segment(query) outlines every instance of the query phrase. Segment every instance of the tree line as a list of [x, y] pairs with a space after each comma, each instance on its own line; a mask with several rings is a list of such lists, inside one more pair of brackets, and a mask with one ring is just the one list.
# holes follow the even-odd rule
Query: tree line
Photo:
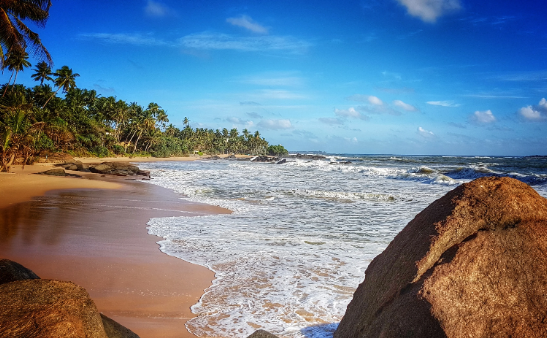
[[[246, 129], [240, 133], [236, 128], [217, 130], [202, 128], [192, 128], [187, 117], [183, 121], [184, 128], [180, 129], [169, 123], [168, 114], [156, 103], [150, 103], [146, 106], [142, 106], [135, 102], [127, 102], [112, 96], [107, 97], [99, 96], [95, 90], [80, 89], [76, 85], [76, 79], [79, 75], [65, 65], [53, 73], [45, 61], [39, 62], [33, 70], [32, 78], [40, 83], [32, 88], [14, 83], [18, 73], [30, 66], [26, 53], [8, 54], [4, 68], [13, 72], [9, 82], [0, 87], [0, 143], [2, 160], [0, 171], [9, 170], [9, 166], [17, 162], [25, 164], [31, 163], [37, 156], [54, 152], [65, 152], [75, 156], [92, 156], [103, 157], [116, 155], [168, 157], [173, 156], [182, 156], [194, 153], [221, 154], [227, 153], [257, 155], [270, 153], [279, 155], [287, 152], [282, 146], [270, 146], [257, 130], [253, 134]], [[64, 98], [56, 95], [60, 90], [64, 93]]]

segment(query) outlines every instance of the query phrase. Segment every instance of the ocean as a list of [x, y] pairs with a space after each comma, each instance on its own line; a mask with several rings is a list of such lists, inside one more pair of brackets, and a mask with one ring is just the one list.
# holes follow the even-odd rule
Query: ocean
[[164, 162], [144, 163], [139, 167], [151, 171], [151, 183], [174, 190], [190, 200], [224, 207], [234, 211], [229, 215], [216, 215], [197, 217], [152, 218], [148, 224], [148, 232], [163, 238], [159, 243], [163, 252], [214, 271], [216, 278], [192, 310], [198, 316], [187, 323], [188, 330], [198, 336], [215, 337], [245, 337], [260, 328], [283, 337], [327, 338], [332, 336], [358, 285], [364, 280], [366, 268], [373, 258], [383, 251], [400, 230], [417, 214], [434, 201], [461, 184], [483, 176], [509, 176], [529, 184], [541, 195], [547, 198], [547, 157], [394, 156], [390, 155], [326, 155], [324, 159], [289, 159], [284, 165], [233, 160], [202, 160], [187, 162]]

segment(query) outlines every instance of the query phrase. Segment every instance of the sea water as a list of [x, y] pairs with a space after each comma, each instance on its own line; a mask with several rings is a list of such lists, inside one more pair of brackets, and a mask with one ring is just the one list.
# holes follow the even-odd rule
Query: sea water
[[234, 211], [229, 215], [215, 215], [196, 217], [154, 218], [148, 224], [149, 233], [165, 238], [159, 243], [163, 252], [189, 262], [204, 266], [215, 272], [215, 280], [192, 310], [198, 316], [187, 323], [188, 330], [198, 336], [215, 337], [245, 337], [260, 328], [283, 337], [331, 337], [343, 315], [357, 287], [364, 279], [366, 268], [373, 258], [383, 251], [394, 237], [417, 213], [458, 185], [483, 176], [507, 176], [519, 179], [531, 185], [543, 196], [547, 196], [547, 159], [539, 157], [504, 157], [342, 156], [333, 155], [321, 160], [290, 159], [284, 165], [232, 160], [208, 160], [188, 162], [159, 162], [142, 164], [143, 168], [151, 171], [152, 183], [174, 190], [191, 200], [224, 207]]

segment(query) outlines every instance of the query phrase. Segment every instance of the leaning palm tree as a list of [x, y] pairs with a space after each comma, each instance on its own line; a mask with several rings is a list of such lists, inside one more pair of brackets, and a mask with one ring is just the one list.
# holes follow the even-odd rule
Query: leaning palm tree
[[75, 78], [81, 75], [77, 73], [73, 73], [72, 69], [67, 66], [63, 66], [62, 68], [57, 70], [54, 74], [56, 78], [53, 83], [58, 87], [57, 91], [46, 101], [42, 107], [42, 110], [46, 106], [50, 99], [54, 97], [61, 88], [63, 88], [63, 92], [68, 92], [72, 88], [76, 88]]
[[31, 54], [39, 59], [45, 59], [50, 65], [53, 63], [49, 53], [42, 43], [38, 35], [27, 27], [22, 21], [27, 19], [42, 27], [45, 25], [49, 16], [50, 0], [0, 0], [0, 65], [3, 65], [7, 55], [15, 50], [26, 51], [29, 46], [31, 50]]
[[51, 81], [53, 81], [53, 78], [49, 75], [53, 75], [53, 74], [50, 67], [45, 61], [42, 61], [37, 64], [35, 70], [34, 68], [35, 73], [30, 76], [36, 81], [40, 81], [40, 86], [43, 86], [44, 80]]
[[[18, 72], [23, 71], [25, 67], [30, 67], [31, 65], [28, 59], [28, 54], [24, 50], [16, 49], [11, 51], [8, 55], [4, 64], [5, 68], [12, 72], [12, 76], [10, 76], [10, 80], [8, 82], [8, 86], [11, 79], [15, 74], [13, 84], [15, 84], [17, 78]], [[2, 96], [2, 98], [6, 94], [7, 86]]]

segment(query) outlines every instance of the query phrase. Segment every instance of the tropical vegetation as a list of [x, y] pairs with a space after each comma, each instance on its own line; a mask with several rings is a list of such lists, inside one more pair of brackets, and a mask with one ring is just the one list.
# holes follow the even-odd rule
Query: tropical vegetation
[[[38, 26], [44, 26], [48, 18], [51, 0], [0, 0], [0, 69], [11, 73], [8, 82], [0, 87], [0, 171], [7, 171], [15, 163], [30, 164], [40, 155], [62, 152], [78, 156], [94, 156], [103, 157], [112, 155], [165, 157], [192, 154], [215, 154], [228, 153], [258, 155], [272, 151], [268, 143], [257, 131], [252, 133], [245, 129], [241, 133], [236, 129], [220, 129], [192, 128], [188, 119], [184, 118], [182, 130], [169, 123], [167, 113], [156, 103], [149, 103], [146, 107], [134, 102], [127, 102], [112, 96], [103, 97], [93, 90], [77, 88], [76, 79], [81, 76], [65, 65], [53, 73], [51, 56], [41, 42], [39, 36], [28, 28], [23, 21], [28, 19]], [[18, 74], [31, 66], [28, 51], [38, 60], [31, 78], [40, 83], [32, 88], [16, 84]], [[64, 97], [56, 96], [62, 90]]]

